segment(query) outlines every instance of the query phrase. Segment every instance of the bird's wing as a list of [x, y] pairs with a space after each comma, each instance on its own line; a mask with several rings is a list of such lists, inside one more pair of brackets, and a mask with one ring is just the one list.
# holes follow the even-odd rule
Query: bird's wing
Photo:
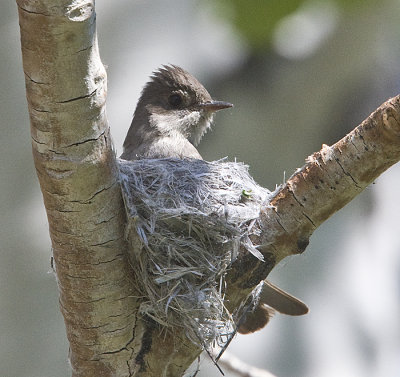
[[289, 315], [296, 316], [307, 314], [309, 310], [305, 303], [274, 285], [270, 281], [265, 280], [259, 296], [259, 304], [265, 304], [271, 307], [281, 313]]
[[306, 304], [297, 298], [284, 291], [266, 280], [264, 280], [258, 298], [259, 300], [255, 308], [243, 317], [238, 325], [238, 332], [244, 334], [252, 333], [261, 329], [268, 323], [270, 318], [274, 315], [275, 310], [283, 314], [295, 316], [307, 314], [309, 310]]

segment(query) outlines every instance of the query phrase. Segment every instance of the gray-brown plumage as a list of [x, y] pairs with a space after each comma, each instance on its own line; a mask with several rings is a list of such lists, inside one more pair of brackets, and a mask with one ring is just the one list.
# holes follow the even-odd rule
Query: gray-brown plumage
[[210, 126], [215, 112], [221, 109], [232, 107], [230, 103], [212, 100], [211, 96], [198, 80], [180, 67], [173, 65], [165, 66], [154, 72], [149, 82], [145, 85], [135, 111], [134, 116], [123, 146], [124, 150], [121, 159], [132, 160], [144, 158], [161, 158], [165, 157], [188, 158], [202, 158], [194, 145], [198, 144], [203, 136]]
[[[214, 101], [208, 92], [198, 80], [186, 71], [176, 65], [170, 65], [162, 67], [153, 73], [150, 80], [144, 87], [135, 111], [131, 125], [124, 142], [121, 158], [127, 160], [133, 160], [147, 158], [190, 158], [203, 159], [195, 147], [210, 127], [214, 113], [219, 110], [234, 106], [228, 102]], [[242, 333], [251, 333], [264, 327], [275, 310], [285, 314], [294, 315], [302, 315], [308, 312], [307, 306], [299, 300], [265, 280], [259, 296], [257, 304], [253, 311], [246, 314], [239, 323], [238, 331]]]
[[258, 298], [258, 302], [254, 310], [247, 313], [239, 324], [238, 332], [244, 334], [251, 333], [261, 329], [266, 325], [276, 310], [280, 313], [295, 316], [307, 314], [309, 310], [307, 306], [300, 300], [279, 288], [265, 279]]

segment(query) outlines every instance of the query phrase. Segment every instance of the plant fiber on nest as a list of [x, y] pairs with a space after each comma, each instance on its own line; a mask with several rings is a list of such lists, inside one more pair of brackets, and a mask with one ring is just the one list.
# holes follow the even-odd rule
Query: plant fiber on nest
[[126, 235], [132, 247], [129, 255], [134, 270], [137, 287], [144, 300], [140, 307], [141, 313], [170, 328], [177, 326], [184, 327], [191, 340], [207, 349], [217, 342], [220, 347], [235, 330], [234, 320], [224, 305], [225, 282], [224, 277], [229, 267], [241, 252], [249, 252], [261, 260], [262, 256], [249, 237], [256, 234], [258, 227], [254, 225], [258, 218], [262, 206], [268, 205], [270, 192], [256, 184], [244, 164], [222, 160], [213, 162], [193, 159], [146, 159], [134, 161], [119, 160], [120, 180], [128, 218]]

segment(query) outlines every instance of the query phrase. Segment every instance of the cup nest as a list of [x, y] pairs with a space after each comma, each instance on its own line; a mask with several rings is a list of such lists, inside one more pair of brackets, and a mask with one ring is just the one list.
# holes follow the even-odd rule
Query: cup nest
[[134, 161], [119, 160], [120, 179], [127, 215], [126, 235], [131, 245], [129, 255], [135, 274], [136, 287], [143, 297], [140, 312], [167, 328], [184, 327], [190, 340], [206, 349], [216, 345], [222, 347], [235, 331], [235, 321], [224, 305], [225, 286], [225, 276], [230, 266], [240, 253], [248, 252], [262, 260], [262, 255], [252, 242], [251, 236], [257, 234], [259, 227], [255, 226], [262, 207], [268, 205], [271, 192], [258, 185], [248, 173], [248, 165], [222, 160], [211, 162], [193, 159], [169, 159], [146, 159]]

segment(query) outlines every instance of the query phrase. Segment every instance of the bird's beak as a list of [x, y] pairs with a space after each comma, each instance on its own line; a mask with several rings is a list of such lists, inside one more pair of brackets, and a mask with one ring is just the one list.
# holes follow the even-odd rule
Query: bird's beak
[[219, 110], [233, 107], [233, 104], [227, 102], [221, 101], [215, 101], [211, 100], [213, 101], [209, 101], [199, 104], [199, 107], [208, 111], [214, 112]]

